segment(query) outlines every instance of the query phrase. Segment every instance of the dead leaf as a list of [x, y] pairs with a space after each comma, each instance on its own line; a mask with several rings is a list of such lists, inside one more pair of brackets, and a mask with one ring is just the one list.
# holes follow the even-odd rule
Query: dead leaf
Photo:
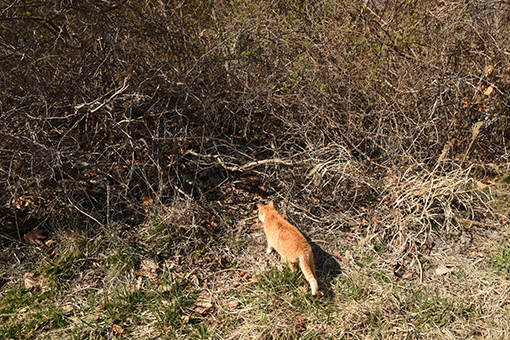
[[295, 319], [296, 330], [301, 331], [307, 330], [306, 329], [305, 323], [307, 321], [301, 316], [297, 316]]
[[484, 92], [485, 95], [489, 97], [493, 93], [495, 86], [494, 84], [491, 84], [489, 88], [487, 88]]
[[318, 207], [319, 205], [320, 207], [321, 201], [320, 197], [317, 196], [313, 196], [311, 197], [314, 202]]
[[55, 255], [56, 251], [56, 249], [54, 248], [49, 248], [44, 251], [44, 252], [51, 257], [53, 257]]
[[450, 268], [443, 265], [439, 265], [435, 270], [435, 274], [439, 276], [449, 274], [453, 271], [453, 268], [450, 267]]
[[188, 324], [190, 321], [190, 316], [188, 315], [183, 315], [181, 318], [181, 323], [184, 324]]
[[136, 287], [136, 290], [140, 290], [142, 285], [142, 277], [140, 277], [142, 276], [138, 277], [135, 287]]
[[351, 264], [355, 265], [355, 263], [353, 255], [351, 251], [350, 250], [346, 250], [342, 259], [343, 262], [347, 265]]
[[408, 272], [402, 275], [402, 279], [408, 280], [412, 279], [415, 273], [414, 271], [410, 271], [412, 272]]
[[341, 256], [340, 259], [344, 264], [348, 266], [350, 261], [349, 260], [347, 257]]
[[29, 197], [18, 197], [18, 198], [14, 200], [15, 204], [17, 209], [20, 210], [26, 207], [35, 205], [35, 202]]
[[30, 291], [37, 291], [42, 287], [43, 283], [41, 278], [39, 277], [35, 277], [33, 273], [28, 273], [24, 275], [24, 280], [25, 288]]
[[239, 305], [239, 301], [228, 301], [227, 304], [228, 307], [234, 309], [232, 308], [237, 308]]
[[489, 77], [493, 75], [495, 68], [495, 66], [493, 65], [488, 65], [485, 70], [485, 77]]
[[404, 238], [400, 237], [394, 241], [394, 246], [396, 250], [402, 253], [403, 253], [408, 250], [409, 246], [408, 242]]
[[140, 270], [136, 271], [138, 275], [154, 279], [157, 278], [157, 271], [159, 268], [159, 264], [153, 260], [149, 259], [146, 259], [141, 262], [141, 266]]
[[211, 312], [214, 308], [214, 307], [210, 300], [209, 300], [205, 298], [199, 298], [195, 304], [191, 306], [191, 310], [192, 309], [197, 313], [201, 315], [205, 315]]
[[423, 251], [426, 255], [430, 255], [431, 251], [435, 244], [433, 240], [426, 240], [421, 246], [421, 247]]
[[168, 285], [160, 285], [162, 286], [158, 286], [157, 291], [160, 292], [165, 292], [172, 291], [173, 287], [174, 286]]
[[154, 201], [152, 198], [146, 197], [142, 197], [142, 205], [146, 214], [147, 214], [153, 209], [154, 205]]
[[212, 311], [213, 307], [213, 305], [212, 304], [208, 304], [206, 305], [197, 305], [193, 306], [194, 311], [199, 314], [201, 315], [205, 315]]
[[125, 331], [124, 330], [122, 327], [116, 324], [113, 324], [112, 327], [113, 333], [116, 334], [124, 334]]
[[395, 263], [393, 270], [394, 275], [398, 277], [402, 277], [405, 271], [405, 267], [400, 263], [396, 262], [398, 263]]
[[68, 305], [64, 305], [62, 308], [63, 312], [66, 314], [71, 313], [73, 310], [73, 306], [69, 304]]
[[38, 246], [42, 246], [44, 245], [43, 240], [47, 239], [46, 238], [46, 234], [44, 230], [36, 228], [29, 232], [24, 235], [24, 239], [27, 243]]

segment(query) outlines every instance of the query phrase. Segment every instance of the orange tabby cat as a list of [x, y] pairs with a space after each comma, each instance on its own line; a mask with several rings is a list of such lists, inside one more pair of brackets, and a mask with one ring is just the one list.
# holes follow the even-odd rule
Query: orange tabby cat
[[310, 284], [313, 295], [317, 294], [318, 289], [318, 285], [314, 262], [312, 249], [303, 234], [294, 226], [283, 218], [274, 208], [274, 202], [270, 201], [268, 205], [257, 204], [259, 220], [262, 222], [267, 239], [268, 245], [266, 252], [269, 253], [274, 249], [280, 254], [282, 262], [288, 262], [291, 269], [295, 271], [297, 262], [298, 263], [306, 279]]

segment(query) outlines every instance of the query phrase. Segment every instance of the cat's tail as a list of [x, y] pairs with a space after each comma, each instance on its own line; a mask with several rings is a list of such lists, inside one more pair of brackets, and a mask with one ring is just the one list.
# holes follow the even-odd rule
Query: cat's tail
[[316, 277], [316, 273], [312, 251], [307, 254], [303, 254], [299, 259], [299, 264], [302, 271], [306, 279], [309, 283], [312, 291], [312, 295], [316, 295], [318, 290], [318, 282]]

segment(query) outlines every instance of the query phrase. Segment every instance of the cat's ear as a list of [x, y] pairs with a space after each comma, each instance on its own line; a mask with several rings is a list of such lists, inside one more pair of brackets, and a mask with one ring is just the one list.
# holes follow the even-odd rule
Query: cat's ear
[[269, 207], [274, 208], [274, 202], [272, 199], [268, 204]]
[[260, 210], [263, 206], [262, 203], [257, 203], [257, 206]]

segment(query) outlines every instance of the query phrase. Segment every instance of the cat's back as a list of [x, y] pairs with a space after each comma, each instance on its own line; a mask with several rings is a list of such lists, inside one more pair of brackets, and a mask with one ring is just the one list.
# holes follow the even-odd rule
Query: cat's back
[[311, 248], [303, 234], [293, 225], [282, 217], [275, 209], [269, 208], [270, 211], [265, 214], [264, 228], [266, 235], [276, 247], [278, 252], [282, 253], [299, 253], [302, 251], [309, 251]]

